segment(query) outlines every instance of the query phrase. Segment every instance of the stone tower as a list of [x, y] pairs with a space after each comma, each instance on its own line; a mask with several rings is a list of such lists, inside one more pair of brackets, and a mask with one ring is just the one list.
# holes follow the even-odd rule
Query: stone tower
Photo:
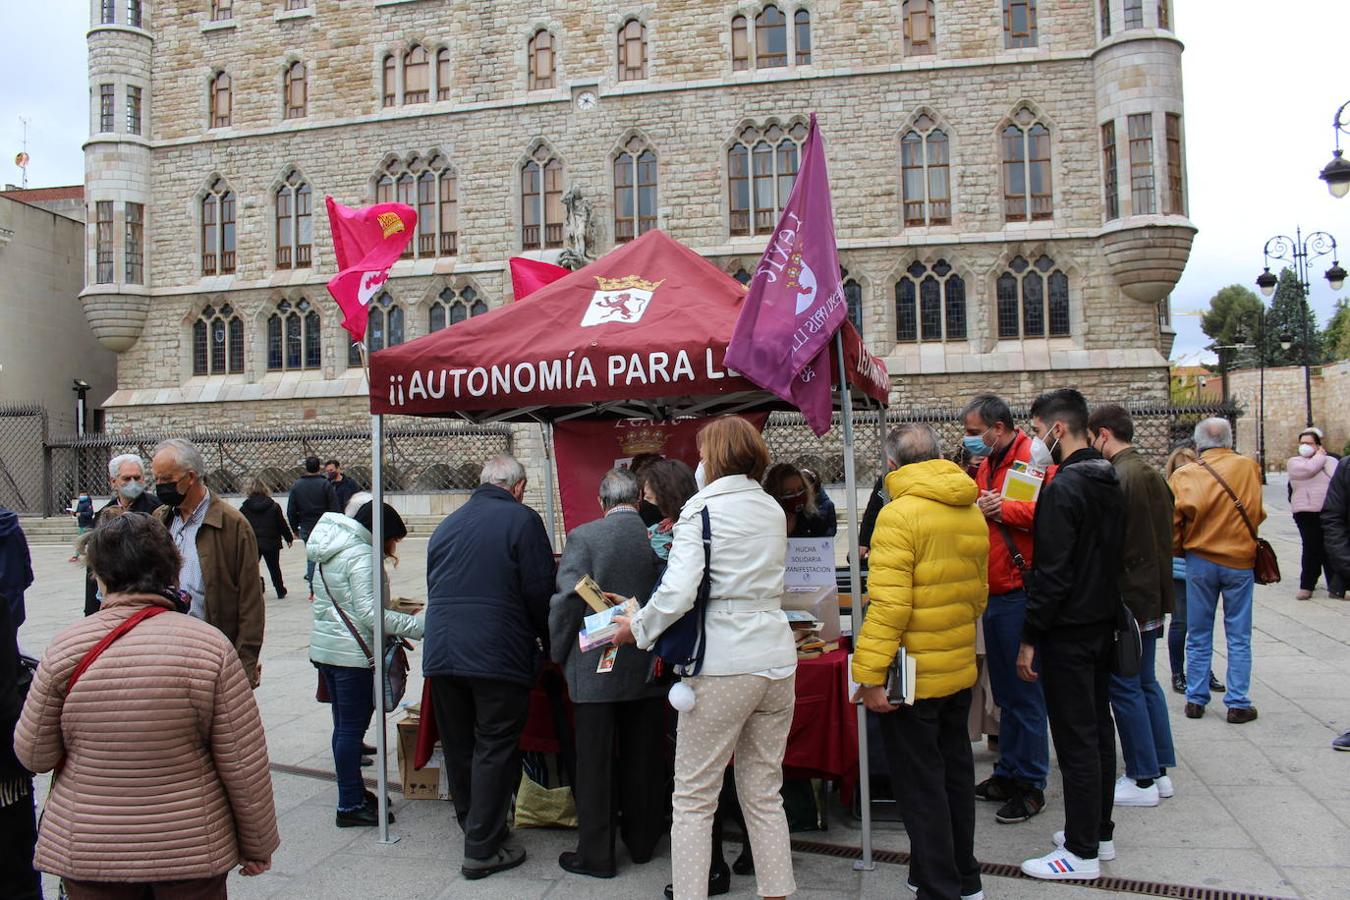
[[1156, 305], [1168, 296], [1182, 274], [1196, 230], [1187, 217], [1188, 205], [1184, 169], [1183, 103], [1181, 69], [1182, 46], [1172, 29], [1170, 0], [1118, 3], [1113, 1], [1098, 4], [1098, 45], [1093, 57], [1099, 136], [1102, 146], [1103, 183], [1106, 189], [1102, 243], [1109, 270], [1127, 298]]
[[87, 37], [90, 91], [90, 137], [84, 146], [86, 165], [85, 185], [87, 206], [86, 273], [81, 299], [87, 321], [103, 346], [118, 352], [130, 349], [139, 339], [149, 308], [149, 256], [147, 219], [151, 193], [151, 93], [153, 46], [151, 7], [137, 0], [89, 0], [91, 27]]

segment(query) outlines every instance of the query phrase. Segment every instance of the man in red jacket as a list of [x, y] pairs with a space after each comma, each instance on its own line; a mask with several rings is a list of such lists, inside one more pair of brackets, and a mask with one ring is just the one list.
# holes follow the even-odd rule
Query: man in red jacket
[[978, 505], [987, 522], [990, 536], [989, 599], [983, 618], [986, 660], [994, 701], [1000, 710], [999, 757], [992, 775], [976, 787], [977, 799], [1001, 803], [995, 819], [1004, 824], [1023, 822], [1042, 811], [1049, 768], [1049, 751], [1046, 706], [1040, 682], [1025, 682], [1018, 677], [1016, 666], [1027, 601], [1022, 577], [1032, 564], [1034, 502], [1004, 500], [1002, 493], [1007, 474], [1017, 461], [1049, 469], [1048, 460], [1033, 460], [1032, 439], [1015, 425], [1008, 403], [997, 395], [986, 394], [975, 397], [963, 411], [964, 447], [972, 456], [983, 457], [975, 476], [980, 491]]

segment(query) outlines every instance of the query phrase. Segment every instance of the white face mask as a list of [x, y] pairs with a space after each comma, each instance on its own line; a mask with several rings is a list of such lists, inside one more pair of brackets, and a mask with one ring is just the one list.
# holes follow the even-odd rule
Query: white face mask
[[144, 483], [140, 481], [128, 481], [119, 487], [119, 492], [121, 496], [130, 501], [134, 501], [144, 493], [145, 489]]
[[1314, 446], [1306, 444], [1300, 444], [1298, 448], [1298, 452], [1301, 457], [1308, 458], [1315, 454], [1316, 450]]
[[700, 491], [707, 486], [704, 462], [701, 459], [694, 471], [694, 476], [696, 485]]
[[[1030, 454], [1031, 462], [1036, 466], [1042, 468], [1046, 468], [1054, 464], [1054, 461], [1051, 448], [1048, 447], [1040, 437], [1033, 437], [1030, 449]], [[1058, 444], [1058, 438], [1054, 443]]]

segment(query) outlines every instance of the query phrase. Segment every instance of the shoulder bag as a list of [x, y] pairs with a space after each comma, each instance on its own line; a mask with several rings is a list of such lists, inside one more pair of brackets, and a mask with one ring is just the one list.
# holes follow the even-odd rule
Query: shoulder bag
[[668, 668], [680, 676], [698, 676], [703, 664], [706, 646], [705, 635], [706, 612], [711, 591], [711, 531], [709, 514], [706, 506], [701, 509], [702, 538], [705, 564], [693, 607], [659, 636], [653, 650], [664, 668]]
[[[408, 673], [410, 666], [407, 654], [408, 645], [402, 638], [389, 636], [386, 640], [383, 656], [383, 674], [384, 708], [386, 713], [393, 711], [398, 705], [406, 691]], [[373, 671], [375, 667], [374, 656], [368, 644], [338, 602], [319, 564], [316, 568], [333, 607], [366, 656], [369, 668]], [[377, 607], [376, 614], [382, 614], [383, 610]]]
[[1255, 583], [1263, 585], [1277, 583], [1281, 580], [1278, 560], [1272, 547], [1267, 541], [1259, 537], [1242, 503], [1233, 490], [1214, 468], [1202, 459], [1198, 459], [1199, 464], [1215, 478], [1233, 502], [1256, 546], [1253, 570]]

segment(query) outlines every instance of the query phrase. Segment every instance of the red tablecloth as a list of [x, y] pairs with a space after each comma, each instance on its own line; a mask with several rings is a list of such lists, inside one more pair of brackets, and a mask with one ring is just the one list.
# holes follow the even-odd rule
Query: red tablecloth
[[[858, 776], [858, 742], [856, 709], [848, 700], [847, 650], [841, 649], [816, 658], [799, 661], [797, 669], [795, 714], [784, 758], [784, 774], [790, 778], [818, 778], [838, 781], [845, 798], [850, 797]], [[529, 714], [520, 744], [523, 751], [557, 752], [559, 747], [547, 694], [537, 686], [531, 693]], [[424, 682], [414, 764], [418, 770], [426, 764], [439, 737], [428, 679]], [[570, 701], [566, 701], [570, 718]]]

